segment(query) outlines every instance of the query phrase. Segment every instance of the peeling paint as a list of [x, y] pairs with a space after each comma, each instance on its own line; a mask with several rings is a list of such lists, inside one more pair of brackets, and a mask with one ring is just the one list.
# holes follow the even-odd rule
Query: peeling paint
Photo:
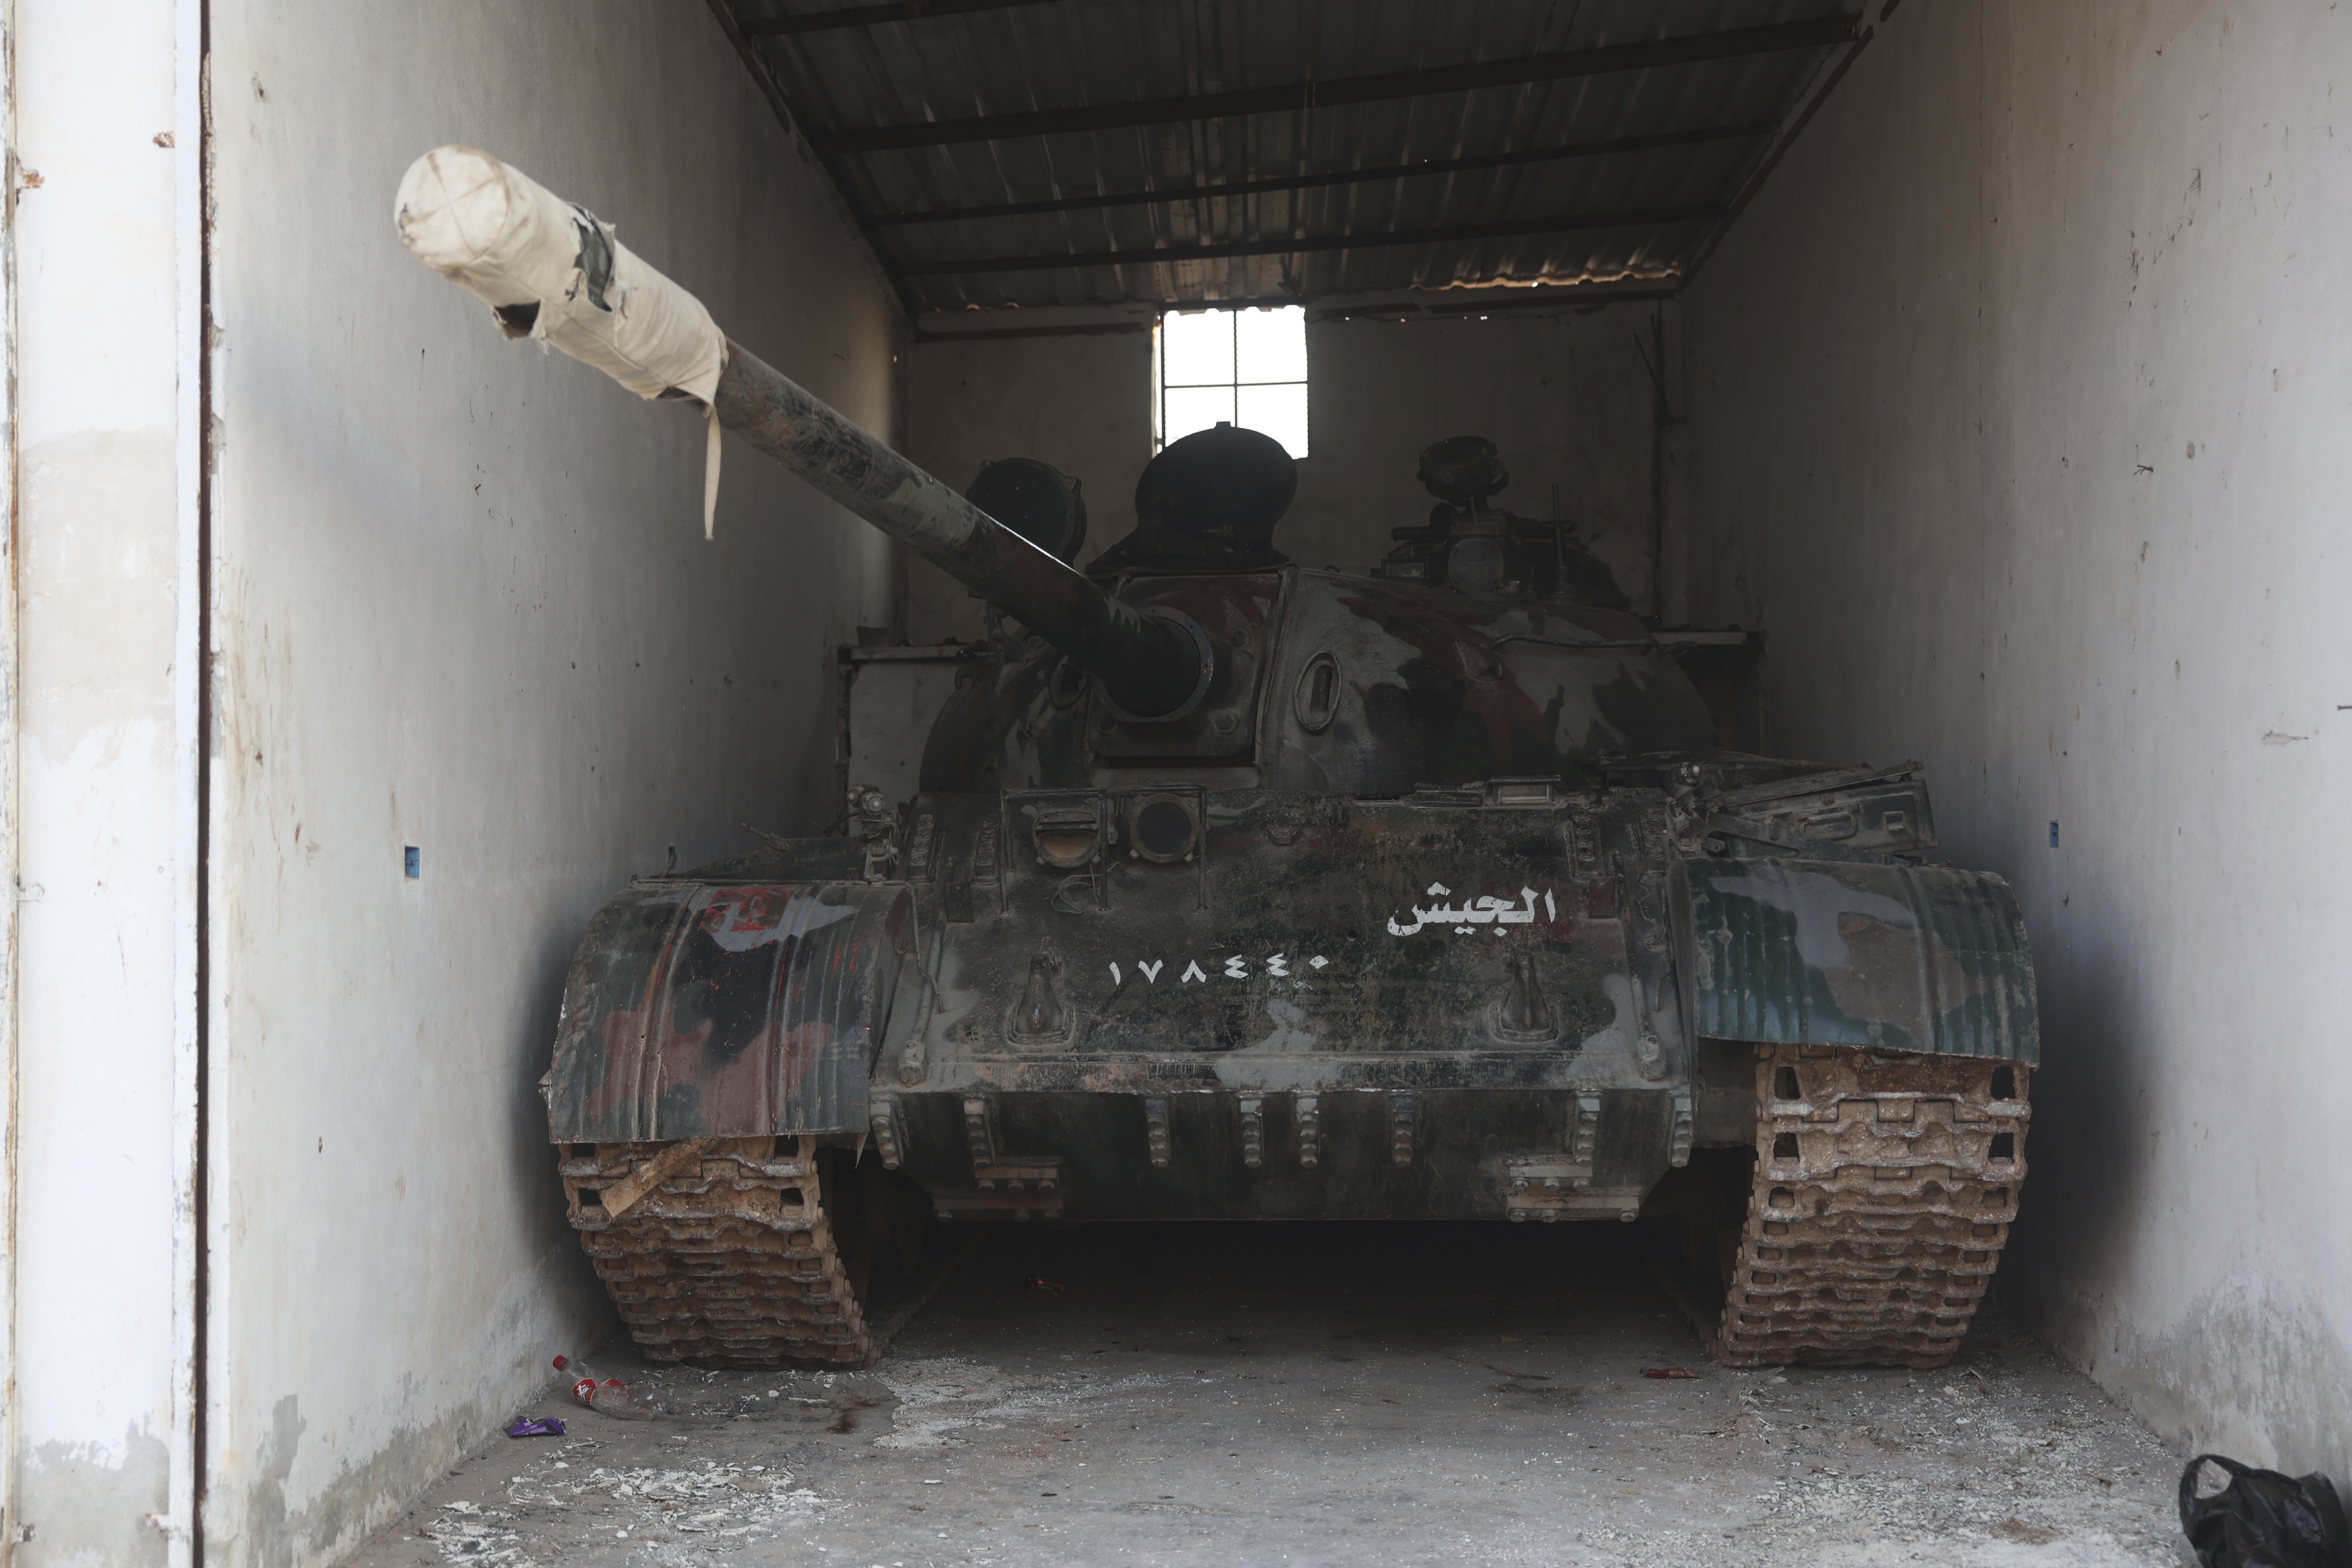
[[169, 1514], [170, 1450], [163, 1438], [135, 1428], [127, 1431], [120, 1450], [101, 1451], [97, 1445], [51, 1442], [35, 1444], [25, 1457], [17, 1486], [18, 1521], [33, 1531], [31, 1541], [16, 1546], [12, 1561], [21, 1568], [137, 1567], [165, 1563], [168, 1540], [148, 1519]]

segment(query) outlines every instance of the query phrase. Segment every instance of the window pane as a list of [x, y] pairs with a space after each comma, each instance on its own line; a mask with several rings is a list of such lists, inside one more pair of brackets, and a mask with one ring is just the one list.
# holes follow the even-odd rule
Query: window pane
[[1165, 423], [1162, 434], [1163, 443], [1171, 443], [1191, 434], [1213, 427], [1216, 423], [1235, 421], [1234, 391], [1229, 385], [1202, 388], [1170, 387], [1165, 393]]
[[1294, 459], [1308, 456], [1307, 389], [1305, 382], [1258, 386], [1244, 385], [1237, 389], [1238, 424], [1262, 433], [1279, 442]]
[[1304, 382], [1307, 377], [1304, 331], [1304, 308], [1298, 307], [1244, 309], [1236, 312], [1237, 381], [1242, 382]]
[[1161, 349], [1164, 383], [1171, 386], [1209, 383], [1230, 383], [1233, 379], [1233, 312], [1209, 311], [1163, 316]]

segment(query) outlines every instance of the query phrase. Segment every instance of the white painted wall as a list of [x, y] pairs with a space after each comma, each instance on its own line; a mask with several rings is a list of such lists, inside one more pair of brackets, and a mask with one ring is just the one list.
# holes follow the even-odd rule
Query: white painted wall
[[197, 132], [194, 6], [152, 0], [103, 8], [19, 2], [16, 21], [18, 347], [14, 618], [20, 679], [11, 695], [22, 839], [17, 865], [16, 1157], [11, 1532], [18, 1563], [134, 1563], [184, 1560], [188, 1500], [195, 1000], [196, 554]]
[[[1299, 495], [1276, 532], [1276, 546], [1303, 564], [1364, 570], [1392, 549], [1390, 529], [1423, 523], [1433, 502], [1413, 476], [1418, 451], [1443, 436], [1480, 433], [1496, 440], [1514, 481], [1500, 502], [1526, 517], [1549, 517], [1552, 485], [1559, 485], [1563, 515], [1579, 522], [1640, 609], [1653, 609], [1657, 558], [1656, 392], [1643, 356], [1654, 363], [1658, 305], [1623, 304], [1598, 308], [1400, 321], [1366, 317], [1308, 323], [1310, 455], [1299, 463]], [[908, 455], [961, 489], [987, 460], [1015, 455], [1039, 456], [1083, 480], [1091, 521], [1083, 562], [1132, 529], [1134, 485], [1151, 455], [1151, 371], [1149, 337], [1139, 334], [916, 344], [909, 351], [907, 409]], [[917, 643], [982, 635], [979, 608], [961, 586], [919, 559], [907, 564], [907, 632]]]
[[1685, 298], [1695, 449], [1693, 616], [1764, 622], [1773, 637], [1776, 747], [1801, 755], [1928, 760], [1947, 851], [2013, 880], [2035, 939], [2045, 1038], [2023, 1212], [2000, 1289], [2039, 1329], [2182, 1443], [2341, 1476], [2352, 1444], [2352, 1268], [2341, 1198], [2352, 1180], [2352, 914], [2338, 880], [2352, 838], [2334, 792], [2352, 770], [2352, 556], [2342, 521], [2351, 485], [2352, 138], [2341, 122], [2352, 11], [2324, 5], [1912, 0], [1892, 17]]
[[[330, 6], [216, 0], [210, 6], [215, 179], [211, 524], [209, 1563], [293, 1565], [331, 1558], [546, 1384], [546, 1360], [610, 1322], [562, 1212], [538, 1095], [567, 952], [597, 902], [633, 873], [735, 849], [739, 819], [791, 827], [828, 805], [834, 759], [832, 646], [888, 613], [888, 553], [878, 538], [740, 447], [731, 449], [716, 545], [699, 538], [700, 424], [686, 411], [641, 403], [586, 368], [498, 338], [480, 308], [411, 260], [393, 232], [391, 195], [408, 159], [441, 141], [477, 141], [618, 221], [634, 247], [699, 292], [731, 332], [887, 437], [898, 321], [833, 205], [698, 0], [529, 5]], [[21, 1563], [135, 1563], [186, 1555], [194, 1021], [198, 476], [196, 5], [20, 0], [23, 161], [39, 172], [15, 235], [25, 269], [20, 499], [24, 858], [18, 1373]], [[423, 879], [403, 880], [404, 844], [422, 848]]]

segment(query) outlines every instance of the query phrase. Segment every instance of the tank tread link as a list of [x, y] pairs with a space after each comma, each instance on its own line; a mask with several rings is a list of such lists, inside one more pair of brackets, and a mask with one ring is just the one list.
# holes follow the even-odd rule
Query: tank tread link
[[2015, 1215], [2024, 1166], [2027, 1069], [2006, 1061], [1900, 1054], [1850, 1048], [1781, 1044], [1757, 1048], [1758, 1131], [1754, 1188], [1721, 1316], [1716, 1353], [1727, 1364], [1943, 1365], [1955, 1353], [1988, 1287]]
[[710, 1140], [698, 1157], [655, 1185], [616, 1218], [605, 1218], [604, 1194], [657, 1172], [655, 1162], [677, 1143], [599, 1144], [584, 1157], [576, 1152], [561, 1166], [572, 1222], [632, 1335], [649, 1360], [713, 1365], [772, 1365], [783, 1359], [863, 1365], [879, 1354], [888, 1338], [867, 1324], [853, 1273], [824, 1210], [814, 1138], [778, 1137]]

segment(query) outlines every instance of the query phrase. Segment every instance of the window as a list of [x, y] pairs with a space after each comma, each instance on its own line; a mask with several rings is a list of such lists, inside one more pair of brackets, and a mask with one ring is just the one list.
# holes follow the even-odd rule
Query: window
[[1295, 459], [1308, 455], [1307, 384], [1303, 307], [1164, 312], [1155, 340], [1157, 378], [1155, 423], [1159, 446], [1225, 421], [1260, 432], [1280, 442]]

